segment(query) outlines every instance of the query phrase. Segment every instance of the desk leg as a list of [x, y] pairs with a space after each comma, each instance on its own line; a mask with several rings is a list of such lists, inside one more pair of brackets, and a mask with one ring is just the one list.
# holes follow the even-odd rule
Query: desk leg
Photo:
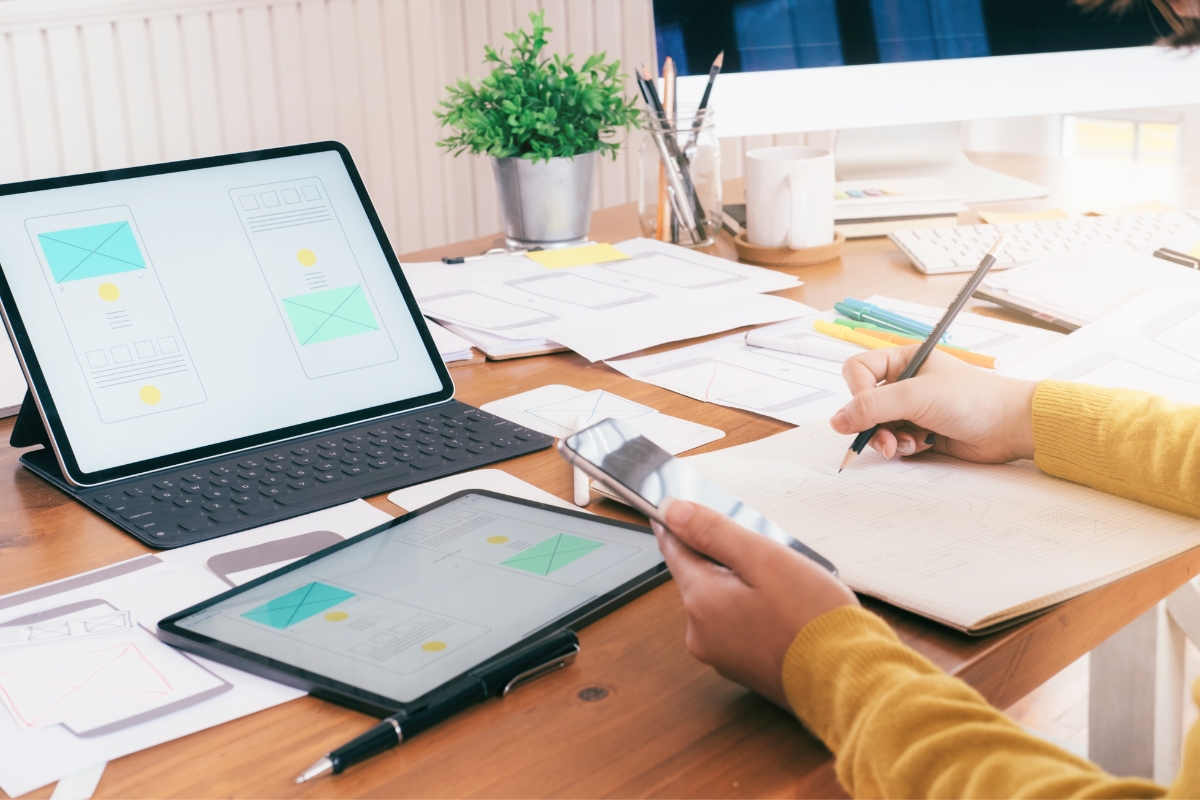
[[1185, 700], [1184, 665], [1187, 634], [1176, 618], [1186, 615], [1186, 623], [1200, 636], [1200, 593], [1189, 583], [1092, 651], [1090, 658], [1089, 724], [1088, 747], [1089, 758], [1114, 775], [1147, 777], [1168, 785], [1179, 770], [1182, 744], [1182, 718]]

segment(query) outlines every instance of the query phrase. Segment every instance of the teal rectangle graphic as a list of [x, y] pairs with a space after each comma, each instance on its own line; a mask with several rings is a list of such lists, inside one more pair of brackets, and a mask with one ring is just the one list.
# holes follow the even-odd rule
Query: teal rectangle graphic
[[503, 565], [508, 566], [538, 575], [547, 575], [601, 547], [603, 543], [583, 538], [560, 533], [503, 561]]
[[300, 344], [305, 345], [342, 338], [372, 331], [378, 330], [378, 325], [361, 285], [352, 285], [284, 298], [282, 302]]
[[282, 630], [288, 627], [318, 614], [346, 600], [355, 597], [353, 593], [317, 582], [312, 582], [242, 614], [244, 618]]
[[57, 284], [147, 268], [129, 223], [121, 221], [38, 234], [38, 239], [53, 277]]

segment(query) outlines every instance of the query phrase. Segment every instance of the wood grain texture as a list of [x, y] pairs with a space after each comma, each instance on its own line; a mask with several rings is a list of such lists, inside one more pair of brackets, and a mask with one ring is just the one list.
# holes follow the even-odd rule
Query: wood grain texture
[[[502, 702], [489, 702], [342, 776], [296, 787], [291, 779], [319, 755], [365, 729], [370, 718], [309, 697], [111, 762], [98, 789], [100, 797], [355, 797], [630, 796], [685, 797], [842, 796], [828, 752], [788, 714], [716, 675], [685, 652], [679, 593], [668, 582], [581, 632], [582, 652], [576, 664], [516, 692]], [[971, 638], [873, 600], [865, 601], [894, 627], [902, 639], [948, 672], [962, 676], [998, 707], [1008, 706], [1104, 640], [1200, 571], [1199, 548], [1077, 598], [1028, 623], [990, 637]], [[15, 591], [143, 554], [148, 549], [18, 466], [15, 449], [0, 453], [0, 593]], [[753, 441], [790, 427], [771, 419], [703, 403], [630, 379], [605, 366], [565, 353], [510, 361], [466, 364], [452, 369], [459, 399], [476, 405], [549, 383], [566, 383], [585, 390], [603, 388], [677, 416], [719, 428], [728, 435], [705, 450]], [[936, 304], [950, 301], [963, 277], [918, 275], [885, 239], [850, 241], [838, 262], [794, 270], [805, 285], [782, 294], [822, 309], [848, 295], [882, 294]], [[1050, 205], [1068, 197], [1081, 182], [1105, 183], [1091, 199], [1100, 204], [1150, 185], [1166, 203], [1200, 207], [1200, 181], [1196, 172], [1026, 157], [994, 157], [988, 164], [1055, 187]], [[551, 450], [501, 463], [499, 468], [564, 498], [571, 497], [571, 471]], [[594, 214], [592, 237], [617, 242], [637, 234], [636, 209], [628, 205]], [[482, 252], [499, 238], [495, 235], [404, 257], [402, 261], [432, 260], [444, 253]], [[601, 500], [591, 510], [614, 517], [636, 519], [629, 509]], [[711, 251], [732, 258], [733, 244], [724, 233]], [[368, 501], [394, 515], [401, 512], [380, 495]], [[726, 195], [736, 201], [742, 188], [731, 182]], [[4, 420], [0, 435], [7, 435], [13, 421]], [[49, 786], [31, 796], [47, 798]]]

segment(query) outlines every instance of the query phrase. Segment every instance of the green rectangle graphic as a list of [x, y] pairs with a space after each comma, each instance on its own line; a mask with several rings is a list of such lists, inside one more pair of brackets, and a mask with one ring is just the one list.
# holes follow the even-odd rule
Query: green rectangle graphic
[[244, 618], [282, 630], [288, 627], [318, 614], [346, 600], [355, 597], [354, 593], [317, 582], [312, 582], [242, 614]]
[[378, 330], [378, 325], [361, 285], [352, 285], [283, 298], [282, 302], [300, 344], [308, 345]]
[[603, 543], [563, 533], [559, 533], [520, 553], [505, 560], [501, 564], [539, 575], [547, 575], [603, 546]]
[[56, 283], [85, 279], [147, 268], [129, 223], [126, 220], [38, 234], [38, 241]]

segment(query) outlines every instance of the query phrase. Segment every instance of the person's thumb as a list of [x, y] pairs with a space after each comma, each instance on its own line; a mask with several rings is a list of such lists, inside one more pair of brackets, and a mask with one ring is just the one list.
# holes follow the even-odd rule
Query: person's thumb
[[910, 420], [919, 423], [921, 404], [918, 393], [912, 390], [911, 382], [887, 384], [861, 392], [831, 418], [830, 423], [834, 430], [843, 434], [853, 434], [870, 429], [873, 425], [902, 420]]

